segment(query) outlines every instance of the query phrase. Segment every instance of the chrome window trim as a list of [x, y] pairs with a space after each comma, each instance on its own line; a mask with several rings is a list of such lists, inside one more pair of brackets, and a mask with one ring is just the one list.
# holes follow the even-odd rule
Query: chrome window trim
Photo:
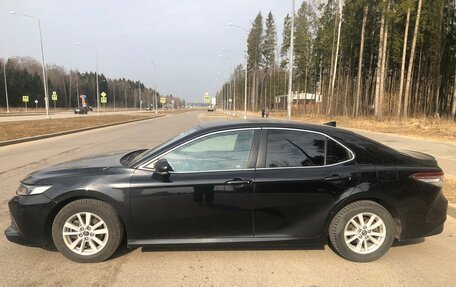
[[[259, 130], [262, 128], [260, 127], [256, 127], [254, 128], [239, 128], [217, 131], [206, 134], [200, 136], [185, 142], [155, 157], [154, 158], [138, 167], [138, 169], [143, 170], [150, 171], [154, 171], [154, 169], [146, 167], [149, 165], [160, 158], [173, 151], [185, 145], [202, 138], [212, 135], [216, 134], [236, 131], [251, 130]], [[196, 171], [174, 172], [169, 172], [172, 173], [178, 174], [185, 173], [207, 173], [212, 172], [235, 171], [246, 171], [253, 170], [256, 168], [252, 168], [248, 169], [238, 169], [220, 170], [200, 171]]]
[[[332, 137], [326, 134], [321, 132], [303, 129], [291, 128], [269, 127], [263, 127], [264, 130], [286, 130], [302, 132], [307, 132], [312, 133], [319, 134], [334, 141], [348, 151], [351, 156], [351, 158], [347, 160], [333, 164], [328, 165], [314, 166], [289, 167], [265, 167], [257, 168], [257, 170], [283, 169], [301, 169], [316, 168], [320, 168], [331, 167], [343, 164], [351, 161], [355, 159], [355, 155], [350, 149], [340, 142]], [[267, 154], [267, 147], [266, 149], [266, 156]]]

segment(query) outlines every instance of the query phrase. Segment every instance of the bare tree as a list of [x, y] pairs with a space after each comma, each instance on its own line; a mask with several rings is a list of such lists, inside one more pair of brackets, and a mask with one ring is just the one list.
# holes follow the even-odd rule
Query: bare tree
[[407, 51], [408, 33], [410, 21], [411, 8], [410, 5], [407, 9], [406, 24], [404, 34], [403, 48], [401, 65], [399, 90], [397, 108], [397, 117], [400, 117], [402, 108], [402, 98], [404, 83], [405, 71], [406, 53]]
[[416, 45], [416, 44], [419, 28], [420, 19], [422, 3], [422, 0], [418, 0], [418, 6], [415, 26], [410, 55], [408, 69], [407, 74], [407, 78], [406, 82], [404, 103], [403, 112], [404, 117], [408, 116], [409, 105], [411, 90], [411, 83], [413, 68]]
[[369, 6], [366, 3], [364, 10], [362, 26], [361, 34], [361, 38], [359, 56], [358, 69], [357, 82], [356, 99], [354, 112], [354, 116], [358, 116], [360, 103], [361, 86], [362, 82], [362, 67], [364, 50], [365, 34], [365, 27], [366, 25]]

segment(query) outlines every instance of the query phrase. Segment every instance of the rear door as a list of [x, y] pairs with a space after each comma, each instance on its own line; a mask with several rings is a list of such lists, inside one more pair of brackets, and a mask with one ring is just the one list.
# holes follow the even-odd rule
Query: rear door
[[319, 235], [327, 218], [335, 203], [352, 192], [358, 181], [359, 173], [353, 159], [353, 153], [336, 141], [318, 132], [291, 129], [263, 128], [256, 172], [253, 211], [255, 236], [279, 238], [290, 237], [314, 237]]

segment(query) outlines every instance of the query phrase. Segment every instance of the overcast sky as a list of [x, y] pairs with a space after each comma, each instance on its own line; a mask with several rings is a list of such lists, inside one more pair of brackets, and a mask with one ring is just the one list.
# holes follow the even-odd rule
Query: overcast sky
[[[37, 24], [33, 19], [9, 15], [9, 11], [38, 16], [41, 20], [46, 61], [48, 65], [52, 64], [63, 65], [66, 69], [95, 70], [95, 58], [93, 50], [73, 44], [79, 42], [93, 45], [98, 48], [99, 60], [99, 71], [112, 78], [124, 77], [143, 81], [147, 86], [151, 86], [155, 75], [159, 91], [167, 94], [171, 93], [187, 100], [201, 102], [206, 91], [213, 95], [216, 89], [216, 79], [226, 79], [229, 74], [229, 65], [221, 63], [217, 56], [222, 48], [232, 51], [231, 60], [224, 60], [231, 64], [243, 62], [243, 55], [246, 45], [245, 39], [246, 35], [242, 30], [228, 27], [227, 23], [232, 22], [250, 29], [250, 22], [260, 10], [265, 18], [270, 10], [275, 17], [280, 42], [284, 16], [291, 10], [291, 1], [283, 0], [130, 0], [119, 1], [109, 0], [74, 1], [52, 0], [0, 0], [0, 57], [21, 56], [30, 56], [40, 60], [40, 50]], [[156, 75], [151, 60], [157, 64]], [[303, 1], [296, 1], [297, 8]]]

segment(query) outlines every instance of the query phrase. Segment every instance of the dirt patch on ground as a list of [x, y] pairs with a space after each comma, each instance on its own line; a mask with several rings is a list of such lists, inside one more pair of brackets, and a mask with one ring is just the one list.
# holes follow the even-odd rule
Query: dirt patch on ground
[[454, 203], [456, 203], [456, 177], [452, 176], [445, 176], [443, 190], [445, 195], [449, 202]]
[[28, 121], [5, 122], [0, 124], [0, 141], [4, 141], [42, 135], [86, 128], [93, 127], [142, 119], [154, 118], [162, 115], [148, 114], [146, 115], [113, 115], [91, 116], [84, 116], [59, 119], [48, 119]]
[[[417, 118], [401, 119], [399, 120], [394, 118], [386, 119], [382, 121], [378, 121], [371, 118], [359, 117], [355, 118], [335, 116], [336, 117], [329, 117], [317, 115], [310, 115], [306, 116], [293, 116], [293, 120], [318, 123], [324, 123], [330, 121], [337, 121], [337, 126], [341, 127], [352, 128], [374, 131], [378, 132], [419, 137], [426, 139], [456, 143], [456, 122], [447, 119], [427, 118]], [[280, 112], [273, 112], [270, 116], [282, 119], [286, 119], [286, 113]]]

